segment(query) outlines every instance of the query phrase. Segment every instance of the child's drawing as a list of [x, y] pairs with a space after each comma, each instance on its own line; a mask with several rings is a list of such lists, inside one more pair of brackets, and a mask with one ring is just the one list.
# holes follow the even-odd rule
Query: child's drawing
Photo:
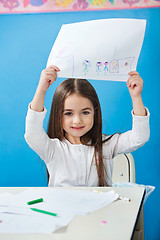
[[95, 73], [95, 71], [98, 76], [104, 76], [104, 77], [108, 75], [125, 74], [132, 70], [132, 64], [135, 58], [133, 57], [127, 57], [129, 58], [116, 59], [109, 61], [109, 60], [104, 62], [103, 61], [93, 61], [93, 62], [86, 60], [84, 60], [82, 64], [83, 70], [82, 70], [85, 76], [91, 73], [90, 72], [90, 71]]
[[83, 65], [84, 69], [83, 70], [85, 76], [88, 72], [90, 70], [87, 68], [91, 67], [91, 65], [90, 61], [86, 60], [84, 60]]
[[102, 68], [101, 70], [103, 63], [102, 65], [102, 61], [101, 63], [100, 61], [96, 63], [96, 71], [98, 76], [99, 74], [102, 70]]
[[[47, 66], [52, 65], [56, 65], [62, 70], [58, 73], [58, 77], [66, 77], [83, 78], [84, 76], [88, 79], [105, 80], [124, 81], [128, 81], [128, 71], [136, 70], [139, 54], [142, 46], [145, 30], [146, 20], [138, 19], [116, 18], [111, 19], [100, 19], [96, 20], [72, 23], [67, 24], [63, 24], [52, 48], [47, 64]], [[77, 4], [74, 8], [84, 8], [86, 0], [77, 0]], [[58, 0], [56, 1], [67, 2], [66, 0]], [[72, 55], [72, 59], [68, 59], [71, 57]]]

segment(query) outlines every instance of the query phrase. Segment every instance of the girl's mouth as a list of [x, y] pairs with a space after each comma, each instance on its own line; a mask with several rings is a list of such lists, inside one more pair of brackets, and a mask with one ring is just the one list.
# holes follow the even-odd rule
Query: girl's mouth
[[80, 130], [84, 128], [84, 126], [80, 126], [82, 127], [70, 127], [75, 130]]

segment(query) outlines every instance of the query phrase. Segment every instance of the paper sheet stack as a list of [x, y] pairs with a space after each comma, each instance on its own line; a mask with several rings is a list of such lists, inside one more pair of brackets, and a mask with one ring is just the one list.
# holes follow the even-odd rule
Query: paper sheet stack
[[[15, 195], [10, 193], [1, 193], [0, 196], [0, 233], [45, 233], [49, 234], [55, 231], [60, 228], [68, 225], [75, 215], [84, 215], [97, 210], [113, 202], [118, 198], [118, 194], [113, 191], [114, 190], [101, 194], [92, 191], [72, 190], [59, 189], [47, 188], [29, 189]], [[59, 216], [56, 217], [41, 213], [36, 212], [31, 210], [31, 206], [27, 205], [27, 202], [39, 198], [43, 198], [43, 202], [39, 203], [33, 205], [35, 208], [55, 213], [58, 213]]]

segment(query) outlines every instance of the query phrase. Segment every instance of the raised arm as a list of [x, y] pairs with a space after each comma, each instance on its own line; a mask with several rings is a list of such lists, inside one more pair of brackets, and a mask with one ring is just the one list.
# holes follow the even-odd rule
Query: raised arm
[[46, 133], [43, 128], [43, 121], [46, 113], [46, 109], [44, 108], [44, 104], [45, 94], [50, 85], [56, 80], [57, 76], [57, 71], [61, 71], [56, 67], [54, 66], [50, 66], [42, 71], [39, 83], [36, 92], [32, 101], [29, 107], [26, 118], [25, 137], [26, 141], [31, 148], [46, 162], [48, 161], [50, 155], [51, 156], [52, 155], [54, 151], [54, 146], [50, 147], [51, 143], [53, 145], [52, 141], [50, 139]]
[[146, 116], [147, 114], [144, 106], [143, 103], [142, 99], [141, 94], [143, 87], [143, 81], [141, 77], [140, 77], [138, 72], [134, 71], [130, 72], [129, 73], [130, 76], [127, 82], [127, 86], [129, 90], [132, 101], [133, 107], [133, 111], [134, 115], [142, 116]]
[[39, 83], [34, 96], [30, 106], [34, 111], [41, 112], [44, 110], [44, 101], [46, 92], [53, 82], [56, 81], [57, 76], [57, 72], [61, 70], [58, 67], [54, 66], [49, 66], [48, 68], [44, 69], [41, 73], [41, 74], [40, 78]]
[[143, 102], [141, 97], [141, 93], [143, 88], [143, 81], [141, 77], [139, 76], [138, 72], [133, 71], [129, 73], [130, 76], [127, 82], [127, 86], [129, 90], [131, 97], [133, 106], [132, 117], [132, 130], [130, 130], [124, 133], [114, 135], [108, 143], [107, 141], [105, 145], [104, 143], [104, 147], [103, 152], [106, 157], [108, 153], [108, 149], [110, 149], [110, 155], [113, 157], [121, 153], [129, 153], [134, 151], [145, 144], [149, 139], [150, 134], [149, 119], [150, 115], [148, 109], [144, 107]]

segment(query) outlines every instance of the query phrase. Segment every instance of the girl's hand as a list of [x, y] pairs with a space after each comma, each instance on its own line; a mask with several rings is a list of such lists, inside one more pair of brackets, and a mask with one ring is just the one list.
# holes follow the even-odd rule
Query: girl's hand
[[138, 72], [134, 71], [132, 71], [128, 73], [131, 76], [128, 78], [127, 85], [127, 86], [129, 90], [131, 97], [131, 98], [140, 97], [141, 95], [141, 94], [143, 87], [143, 81], [141, 77], [140, 77]]
[[132, 100], [133, 107], [133, 111], [134, 115], [142, 116], [146, 116], [146, 111], [142, 101], [141, 94], [143, 87], [143, 81], [141, 77], [140, 77], [138, 72], [134, 71], [128, 73], [130, 76], [127, 82], [127, 86], [129, 90]]
[[52, 65], [47, 68], [43, 70], [42, 70], [38, 86], [38, 89], [41, 91], [46, 92], [53, 82], [56, 81], [57, 76], [57, 72], [61, 70], [57, 67], [53, 65]]

